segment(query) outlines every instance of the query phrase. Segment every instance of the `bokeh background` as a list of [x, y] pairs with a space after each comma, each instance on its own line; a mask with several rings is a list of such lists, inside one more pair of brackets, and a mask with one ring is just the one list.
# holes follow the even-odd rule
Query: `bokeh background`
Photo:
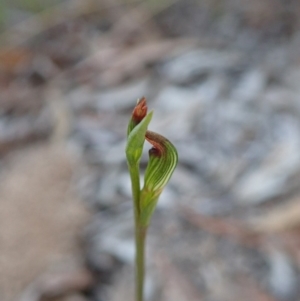
[[[300, 2], [296, 0], [72, 0], [68, 1], [32, 0], [9, 0], [0, 2], [0, 268], [0, 301], [133, 301], [133, 224], [130, 185], [124, 153], [127, 122], [137, 99], [146, 96], [149, 108], [155, 110], [150, 129], [163, 134], [175, 144], [179, 153], [179, 165], [161, 198], [150, 229], [147, 245], [148, 268], [146, 290], [146, 301], [300, 301], [300, 22]], [[143, 171], [147, 161], [147, 144], [141, 165]]]

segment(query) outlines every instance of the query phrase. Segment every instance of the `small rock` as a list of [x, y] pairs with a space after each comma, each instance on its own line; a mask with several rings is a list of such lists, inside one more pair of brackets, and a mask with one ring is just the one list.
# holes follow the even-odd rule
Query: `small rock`
[[133, 224], [133, 218], [132, 207], [130, 212], [123, 212], [122, 216], [119, 216], [117, 221], [110, 217], [100, 216], [101, 222], [99, 226], [99, 223], [93, 222], [89, 231], [93, 238], [90, 245], [91, 250], [96, 254], [104, 252], [104, 253], [109, 254], [121, 261], [121, 262], [133, 265], [134, 259], [135, 249], [134, 245]]
[[[134, 301], [134, 270], [130, 267], [125, 267], [117, 277], [116, 277], [115, 281], [114, 286], [109, 289], [107, 293], [108, 297], [107, 296], [107, 301]], [[145, 274], [144, 295], [145, 301], [155, 300], [156, 298], [154, 297], [157, 290], [157, 285], [156, 285], [153, 273], [148, 269], [146, 276]]]
[[229, 79], [223, 74], [216, 73], [218, 74], [213, 74], [205, 81], [198, 86], [196, 87], [197, 93], [200, 97], [203, 103], [207, 103], [217, 99], [221, 94], [225, 92], [228, 87]]
[[159, 198], [159, 200], [157, 204], [157, 209], [171, 209], [175, 207], [174, 205], [176, 204], [176, 200], [178, 200], [178, 196], [174, 190], [169, 186], [171, 186], [169, 183], [169, 185], [165, 187], [162, 193]]
[[[123, 194], [124, 192], [122, 185], [124, 184], [124, 174], [123, 172], [120, 176], [120, 170], [117, 166], [115, 167], [111, 166], [111, 168], [106, 173], [98, 185], [98, 189], [96, 197], [97, 203], [106, 206], [116, 204], [117, 200], [117, 198], [116, 198], [118, 190], [122, 190], [121, 191]], [[130, 194], [128, 190], [126, 197], [130, 197]]]
[[290, 300], [296, 297], [297, 291], [298, 291], [297, 286], [297, 276], [292, 264], [289, 258], [284, 253], [274, 250], [272, 250], [269, 257], [270, 274], [269, 275], [269, 284], [272, 291], [275, 296], [280, 300]]
[[195, 89], [180, 88], [174, 86], [170, 86], [161, 91], [161, 92], [155, 101], [155, 105], [157, 109], [153, 118], [153, 130], [157, 132], [165, 135], [169, 138], [175, 137], [178, 139], [187, 136], [191, 131], [196, 119], [201, 115], [201, 98]]
[[167, 62], [164, 66], [162, 70], [163, 75], [167, 76], [171, 81], [177, 84], [180, 83], [186, 83], [190, 81], [194, 78], [209, 71], [222, 70], [236, 67], [236, 65], [240, 63], [242, 58], [240, 54], [236, 52], [224, 52], [216, 50], [208, 49], [201, 49], [199, 50], [195, 50], [187, 53]]
[[233, 91], [231, 97], [240, 101], [250, 101], [254, 99], [260, 95], [265, 87], [267, 82], [267, 77], [265, 73], [260, 69], [254, 69], [249, 71], [243, 76], [242, 77], [238, 83], [236, 88]]
[[179, 194], [184, 195], [190, 195], [191, 193], [196, 194], [198, 194], [198, 189], [202, 189], [200, 180], [199, 176], [195, 173], [193, 173], [189, 170], [181, 165], [178, 165], [173, 175], [172, 176], [171, 181], [170, 183], [175, 187]]
[[127, 173], [121, 173], [118, 180], [117, 189], [120, 193], [130, 199], [132, 198], [131, 182], [129, 172], [125, 172]]
[[168, 86], [162, 90], [156, 99], [154, 104], [156, 108], [160, 111], [164, 112], [176, 112], [184, 110], [196, 103], [199, 103], [199, 97], [197, 97], [197, 92], [195, 89], [187, 88], [183, 88], [175, 86]]
[[145, 95], [149, 95], [150, 83], [148, 78], [142, 79], [138, 81], [131, 83], [109, 90], [105, 90], [95, 96], [96, 100], [96, 105], [98, 109], [103, 110], [109, 110], [116, 111], [125, 109], [129, 109], [135, 105], [135, 101]]
[[69, 93], [67, 97], [69, 106], [76, 112], [82, 110], [86, 108], [93, 107], [94, 105], [92, 91], [90, 90], [86, 87], [78, 87], [80, 88], [76, 88]]
[[177, 144], [176, 142], [176, 147], [180, 158], [180, 162], [184, 164], [187, 164], [194, 167], [198, 167], [205, 159], [206, 153], [205, 155], [205, 150], [201, 148], [201, 144], [197, 141], [191, 139], [187, 139], [185, 140], [180, 140]]
[[122, 141], [114, 143], [114, 144], [110, 146], [109, 151], [108, 151], [104, 154], [103, 155], [103, 159], [102, 161], [107, 163], [108, 164], [120, 164], [124, 162], [125, 160], [125, 155], [124, 151], [126, 146], [126, 141], [124, 138]]
[[279, 112], [299, 113], [300, 109], [300, 100], [299, 93], [295, 92], [290, 89], [289, 89], [282, 87], [274, 86], [268, 88], [263, 95], [261, 101], [265, 103], [273, 109]]
[[298, 124], [292, 120], [286, 120], [286, 123], [281, 124], [281, 132], [278, 128], [278, 135], [280, 135], [280, 140], [274, 148], [272, 152], [268, 155], [262, 164], [256, 169], [245, 175], [236, 185], [234, 189], [234, 194], [238, 203], [243, 204], [255, 204], [263, 202], [287, 192], [288, 188], [288, 179], [299, 171], [300, 167], [300, 155], [299, 151], [300, 145], [300, 137]]
[[284, 83], [289, 87], [297, 91], [299, 91], [300, 89], [299, 83], [300, 79], [300, 68], [294, 67], [293, 67], [287, 71], [284, 77]]

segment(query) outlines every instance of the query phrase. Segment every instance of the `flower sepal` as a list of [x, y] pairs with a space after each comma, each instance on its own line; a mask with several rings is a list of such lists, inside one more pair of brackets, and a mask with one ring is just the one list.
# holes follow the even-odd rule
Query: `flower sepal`
[[[149, 124], [152, 118], [153, 113], [152, 111], [146, 115], [142, 120], [129, 131], [127, 139], [126, 150], [125, 150], [128, 163], [130, 165], [138, 164], [142, 155], [143, 147], [145, 139], [145, 135]], [[131, 127], [129, 123], [128, 130], [130, 126]]]

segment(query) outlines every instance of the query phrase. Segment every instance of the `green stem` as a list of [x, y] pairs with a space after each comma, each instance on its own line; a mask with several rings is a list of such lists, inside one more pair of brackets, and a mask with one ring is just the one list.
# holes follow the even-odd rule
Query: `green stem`
[[135, 225], [135, 229], [137, 228], [140, 214], [140, 205], [139, 207], [140, 199], [140, 182], [139, 169], [139, 165], [137, 164], [135, 165], [133, 165], [129, 166], [129, 170], [130, 174], [132, 188], [133, 200], [134, 213]]
[[147, 231], [147, 228], [138, 225], [135, 232], [136, 252], [135, 264], [136, 272], [136, 301], [143, 301], [144, 282], [145, 270], [145, 243]]
[[136, 248], [135, 263], [135, 279], [136, 297], [136, 301], [143, 301], [144, 282], [145, 268], [145, 256], [144, 252], [145, 248], [145, 243], [147, 228], [140, 225], [140, 185], [139, 168], [139, 164], [129, 166], [129, 170], [131, 179], [133, 198], [134, 216], [135, 226], [134, 224], [135, 230], [135, 244]]

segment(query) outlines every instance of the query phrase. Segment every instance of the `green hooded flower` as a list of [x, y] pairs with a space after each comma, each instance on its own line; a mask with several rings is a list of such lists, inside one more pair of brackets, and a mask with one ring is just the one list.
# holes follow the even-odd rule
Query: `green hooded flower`
[[164, 188], [167, 184], [171, 177], [177, 165], [178, 161], [178, 155], [176, 149], [172, 143], [167, 139], [161, 135], [151, 131], [147, 131], [145, 136], [147, 141], [154, 146], [149, 150], [149, 161], [145, 173], [144, 182], [144, 186], [141, 192], [140, 208], [141, 212], [141, 219], [145, 225], [148, 225], [157, 203], [159, 197]]

